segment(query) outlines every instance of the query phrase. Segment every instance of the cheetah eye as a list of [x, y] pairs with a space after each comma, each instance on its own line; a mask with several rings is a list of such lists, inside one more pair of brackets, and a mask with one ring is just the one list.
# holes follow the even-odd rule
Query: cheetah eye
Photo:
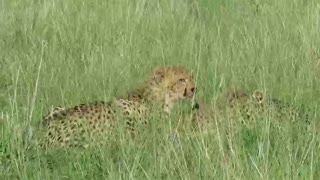
[[179, 82], [184, 82], [182, 83], [186, 82], [186, 80], [182, 78], [183, 79], [179, 79]]

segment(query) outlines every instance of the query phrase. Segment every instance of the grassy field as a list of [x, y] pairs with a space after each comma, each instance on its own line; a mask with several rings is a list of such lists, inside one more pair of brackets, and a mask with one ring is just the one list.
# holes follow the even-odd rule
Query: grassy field
[[[50, 107], [60, 105], [69, 106], [97, 100], [107, 100], [123, 93], [141, 83], [146, 75], [154, 68], [161, 65], [182, 65], [194, 71], [199, 93], [209, 102], [225, 89], [232, 88], [261, 89], [269, 95], [286, 101], [295, 105], [304, 105], [312, 109], [311, 121], [315, 122], [318, 118], [320, 63], [320, 3], [315, 0], [195, 0], [165, 0], [161, 1], [149, 0], [93, 0], [85, 2], [73, 0], [35, 0], [31, 1], [19, 0], [1, 0], [0, 5], [0, 119], [1, 126], [0, 149], [0, 179], [317, 179], [320, 175], [320, 155], [319, 138], [314, 130], [308, 134], [298, 131], [290, 132], [290, 126], [284, 122], [282, 130], [272, 135], [267, 126], [258, 127], [233, 141], [231, 150], [223, 150], [216, 136], [192, 139], [185, 138], [180, 141], [171, 141], [166, 138], [165, 132], [150, 132], [142, 146], [121, 141], [110, 143], [110, 148], [82, 151], [45, 153], [38, 151], [25, 150], [23, 140], [26, 136], [24, 132], [30, 126], [36, 126]], [[229, 151], [230, 155], [226, 159], [225, 151]]]

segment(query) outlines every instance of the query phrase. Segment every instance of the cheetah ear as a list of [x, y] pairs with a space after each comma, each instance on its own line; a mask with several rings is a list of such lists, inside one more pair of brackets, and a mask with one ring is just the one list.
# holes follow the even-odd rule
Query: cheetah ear
[[165, 77], [165, 75], [167, 72], [167, 68], [165, 67], [159, 67], [161, 68], [157, 68], [153, 73], [153, 75], [152, 79], [156, 81], [158, 83], [162, 81]]
[[259, 102], [257, 103], [262, 103], [264, 100], [265, 99], [264, 94], [263, 92], [259, 90], [255, 90], [253, 93], [253, 98], [257, 100]]

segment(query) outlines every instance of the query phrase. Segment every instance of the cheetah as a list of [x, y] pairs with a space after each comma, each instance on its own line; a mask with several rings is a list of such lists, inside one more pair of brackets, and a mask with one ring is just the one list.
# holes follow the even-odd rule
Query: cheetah
[[253, 91], [251, 94], [244, 90], [230, 90], [218, 96], [216, 100], [215, 100], [210, 103], [205, 103], [203, 97], [201, 96], [194, 101], [196, 102], [194, 105], [191, 114], [182, 117], [182, 124], [179, 130], [184, 132], [186, 128], [190, 131], [190, 127], [185, 127], [191, 125], [191, 130], [196, 130], [201, 132], [201, 134], [208, 134], [215, 131], [220, 126], [226, 125], [230, 128], [234, 128], [238, 129], [238, 123], [243, 124], [247, 126], [251, 125], [255, 119], [257, 114], [261, 114], [264, 110], [265, 98], [262, 92], [258, 90]]
[[139, 87], [131, 91], [125, 96], [116, 97], [108, 102], [97, 102], [85, 104], [81, 104], [77, 106], [69, 108], [65, 108], [59, 107], [44, 117], [42, 124], [42, 129], [45, 133], [44, 137], [40, 144], [41, 146], [52, 147], [64, 147], [87, 146], [87, 142], [105, 143], [117, 124], [123, 124], [129, 131], [134, 138], [135, 136], [135, 127], [139, 124], [147, 124], [147, 115], [152, 111], [162, 109], [162, 112], [169, 115], [172, 109], [177, 102], [184, 101], [192, 102], [194, 100], [195, 88], [192, 73], [184, 67], [176, 66], [164, 66], [157, 68], [149, 75], [144, 83]]
[[257, 113], [261, 113], [263, 110], [264, 104], [264, 100], [265, 100], [262, 92], [258, 90], [253, 91], [251, 94], [244, 90], [229, 90], [221, 96], [218, 99], [216, 103], [219, 108], [229, 114], [231, 119], [239, 119], [241, 123], [246, 123], [243, 121], [250, 119], [252, 120], [253, 116]]
[[59, 116], [61, 115], [59, 114], [63, 114], [63, 110], [64, 111], [67, 109], [61, 106], [58, 106], [56, 107], [50, 111], [49, 111], [47, 115], [43, 116], [43, 121], [40, 125], [41, 127], [45, 127], [49, 125], [50, 121], [55, 119]]
[[193, 107], [192, 113], [186, 118], [184, 118], [184, 121], [190, 121], [193, 126], [204, 132], [208, 132], [208, 128], [214, 128], [215, 125], [221, 125], [221, 122], [227, 119], [236, 119], [229, 122], [241, 120], [240, 121], [244, 122], [242, 116], [245, 118], [251, 118], [254, 112], [258, 112], [263, 110], [263, 106], [264, 98], [262, 92], [257, 90], [250, 94], [243, 90], [230, 90], [221, 95], [215, 100], [210, 103], [205, 103], [203, 97], [199, 97], [195, 102], [197, 103]]
[[[317, 128], [313, 131], [314, 128], [310, 118], [312, 111], [302, 105], [297, 105], [291, 104], [277, 98], [272, 97], [268, 97], [260, 91], [255, 90], [251, 95], [251, 97], [247, 95], [243, 96], [244, 100], [236, 96], [234, 98], [237, 105], [229, 107], [227, 113], [234, 113], [228, 122], [230, 125], [226, 134], [228, 136], [245, 138], [248, 135], [258, 133], [264, 130], [268, 132], [270, 139], [277, 139], [277, 140], [290, 137], [290, 139], [293, 143], [300, 141], [297, 139], [310, 138], [311, 133], [318, 132]], [[275, 141], [270, 144], [273, 146]]]
[[[302, 121], [305, 125], [310, 125], [308, 114], [304, 112], [304, 110], [293, 106], [281, 100], [274, 98], [267, 98], [263, 92], [259, 90], [255, 90], [251, 93], [240, 89], [230, 90], [226, 92], [219, 96], [215, 102], [211, 106], [214, 111], [209, 112], [205, 109], [208, 109], [208, 104], [198, 104], [197, 110], [193, 112], [193, 121], [204, 124], [203, 123], [207, 124], [214, 119], [212, 116], [220, 118], [219, 122], [224, 120], [229, 119], [228, 123], [234, 128], [238, 129], [237, 126], [241, 125], [250, 128], [256, 127], [258, 118], [271, 117], [268, 119], [272, 120], [272, 126], [277, 127], [283, 126], [284, 121], [288, 121], [288, 123], [295, 123], [298, 119]], [[201, 103], [201, 100], [197, 101]], [[209, 116], [209, 120], [207, 119]], [[207, 125], [203, 125], [206, 127]]]

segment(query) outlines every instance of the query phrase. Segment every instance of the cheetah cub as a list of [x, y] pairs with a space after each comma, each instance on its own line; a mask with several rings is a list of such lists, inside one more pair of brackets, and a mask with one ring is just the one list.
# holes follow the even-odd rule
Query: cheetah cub
[[[281, 100], [274, 98], [269, 98], [262, 92], [258, 90], [255, 90], [251, 93], [247, 91], [243, 90], [236, 89], [227, 91], [218, 97], [216, 101], [211, 105], [215, 111], [214, 111], [218, 116], [219, 121], [223, 124], [230, 124], [228, 126], [238, 130], [240, 124], [244, 126], [249, 128], [256, 127], [259, 119], [263, 120], [268, 116], [273, 126], [282, 127], [286, 122], [289, 123], [297, 122], [298, 119], [302, 121], [297, 123], [303, 123], [308, 126], [310, 124], [308, 114], [302, 109], [289, 104]], [[211, 112], [208, 114], [205, 110], [207, 105], [199, 105], [198, 110], [193, 113], [193, 118], [196, 122], [201, 123], [208, 123], [214, 119], [210, 117], [208, 121], [209, 114], [214, 114]]]
[[[139, 87], [129, 92], [126, 96], [120, 97], [116, 97], [112, 100], [108, 102], [100, 102], [84, 104], [69, 108], [57, 108], [44, 117], [42, 131], [46, 132], [40, 143], [41, 146], [52, 147], [62, 147], [87, 146], [88, 142], [94, 142], [102, 144], [106, 143], [109, 136], [112, 131], [117, 125], [122, 124], [126, 126], [134, 138], [135, 134], [135, 128], [137, 124], [144, 124], [148, 123], [148, 114], [155, 110], [161, 110], [166, 113], [170, 113], [175, 104], [180, 101], [184, 100], [192, 102], [194, 98], [195, 89], [195, 85], [193, 81], [192, 73], [184, 67], [170, 66], [158, 67], [149, 75], [144, 83]], [[161, 107], [159, 108], [152, 108], [154, 107]]]
[[198, 98], [193, 111], [188, 119], [190, 122], [190, 118], [192, 125], [202, 133], [208, 134], [209, 132], [213, 133], [221, 127], [224, 126], [232, 127], [232, 128], [236, 127], [238, 122], [245, 123], [251, 122], [248, 119], [253, 119], [254, 115], [262, 111], [264, 104], [264, 97], [262, 92], [257, 90], [253, 91], [251, 94], [243, 90], [229, 90], [222, 94], [218, 96], [216, 100], [215, 100], [210, 103], [204, 103], [203, 97]]

